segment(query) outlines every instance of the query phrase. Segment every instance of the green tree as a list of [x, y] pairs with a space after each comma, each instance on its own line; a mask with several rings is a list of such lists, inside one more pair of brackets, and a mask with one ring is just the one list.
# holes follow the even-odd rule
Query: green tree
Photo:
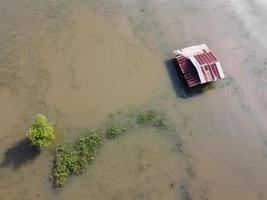
[[49, 123], [46, 117], [47, 116], [41, 115], [43, 114], [40, 114], [36, 115], [29, 130], [28, 131], [27, 135], [32, 144], [38, 146], [49, 146], [51, 143], [55, 138], [53, 126]]

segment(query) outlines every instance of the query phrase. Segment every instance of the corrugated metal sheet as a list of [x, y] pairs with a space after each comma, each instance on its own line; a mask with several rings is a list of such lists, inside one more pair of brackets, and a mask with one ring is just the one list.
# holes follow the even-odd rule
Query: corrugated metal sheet
[[[190, 80], [186, 78], [187, 75], [182, 71], [183, 72], [187, 82], [188, 82], [189, 87], [192, 87], [198, 84], [200, 84], [218, 80], [224, 78], [225, 76], [218, 60], [215, 56], [205, 44], [201, 44], [201, 45], [194, 46], [175, 51], [178, 64], [179, 64], [180, 68], [182, 68], [185, 59], [188, 64], [187, 67], [188, 68], [192, 67], [196, 69], [197, 74], [199, 82], [197, 82], [196, 78], [191, 84], [192, 80], [190, 78]], [[181, 61], [180, 57], [184, 57]]]
[[201, 83], [197, 72], [192, 63], [189, 59], [181, 55], [178, 55], [176, 58], [180, 68], [189, 87], [192, 87], [200, 84]]

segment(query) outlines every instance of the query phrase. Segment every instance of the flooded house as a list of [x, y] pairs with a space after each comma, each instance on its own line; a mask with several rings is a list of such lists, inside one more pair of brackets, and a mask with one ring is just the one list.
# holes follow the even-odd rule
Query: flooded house
[[186, 82], [186, 83], [189, 88], [199, 85], [219, 80], [225, 78], [225, 76], [220, 63], [218, 60], [215, 56], [207, 46], [206, 44], [200, 44], [202, 45], [198, 45], [185, 48], [177, 50], [174, 51], [176, 60], [177, 61], [179, 70], [183, 76]]

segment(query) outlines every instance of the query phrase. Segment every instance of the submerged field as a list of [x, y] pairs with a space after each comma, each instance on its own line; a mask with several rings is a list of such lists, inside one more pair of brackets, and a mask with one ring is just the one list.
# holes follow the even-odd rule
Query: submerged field
[[[37, 199], [52, 200], [84, 199], [105, 200], [135, 199], [228, 200], [267, 200], [267, 127], [266, 123], [267, 115], [266, 87], [267, 73], [266, 11], [267, 6], [265, 1], [213, 0], [202, 1], [192, 0], [159, 1], [83, 0], [72, 1], [68, 0], [53, 1], [49, 0], [0, 0], [0, 161], [0, 200], [33, 200]], [[213, 50], [220, 60], [227, 78], [215, 84], [203, 93], [186, 94], [171, 61], [175, 49], [205, 42]], [[52, 176], [55, 169], [55, 153], [58, 146], [64, 144], [71, 145], [75, 161], [83, 155], [75, 145], [78, 137], [92, 132], [88, 130], [101, 130], [101, 147], [96, 149], [84, 149], [87, 156], [89, 151], [94, 158], [79, 164], [79, 173], [72, 173], [74, 168], [67, 169], [67, 180], [62, 188], [54, 188]], [[52, 146], [39, 150], [33, 149], [25, 138], [32, 119], [38, 113], [44, 113], [54, 125], [56, 132], [56, 139]], [[153, 121], [153, 113], [139, 117], [138, 113], [145, 113], [149, 110], [159, 111], [164, 114], [164, 120]], [[165, 130], [165, 119], [169, 124]], [[79, 139], [88, 142], [86, 138]]]

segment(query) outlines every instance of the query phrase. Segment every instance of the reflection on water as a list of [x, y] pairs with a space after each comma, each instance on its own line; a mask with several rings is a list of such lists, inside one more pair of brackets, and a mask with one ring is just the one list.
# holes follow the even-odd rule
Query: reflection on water
[[[244, 7], [239, 1], [213, 0], [203, 1], [192, 0], [182, 1], [160, 1], [80, 0], [76, 1], [62, 0], [57, 1], [45, 0], [0, 0], [0, 90], [1, 108], [0, 121], [1, 125], [0, 136], [0, 200], [23, 199], [202, 199], [234, 199], [266, 199], [267, 173], [266, 119], [267, 115], [266, 92], [266, 46], [262, 39], [266, 28], [266, 8], [261, 5], [262, 1], [245, 1]], [[53, 148], [34, 151], [24, 140], [27, 128], [34, 114], [41, 112], [47, 115], [56, 125], [58, 134], [57, 144], [75, 137], [83, 129], [97, 127], [107, 119], [109, 114], [121, 110], [126, 111], [137, 108], [159, 108], [165, 112], [175, 127], [171, 137], [148, 130], [130, 134], [108, 143], [101, 151], [94, 165], [83, 175], [73, 178], [63, 190], [53, 190], [49, 178], [52, 166]], [[171, 50], [188, 46], [205, 42], [217, 53], [228, 76], [226, 81], [215, 85], [215, 89], [191, 98], [184, 98], [184, 91], [172, 65], [169, 61], [173, 56]], [[172, 138], [182, 138], [183, 147], [182, 151], [177, 151]], [[249, 10], [247, 4], [251, 5]]]

